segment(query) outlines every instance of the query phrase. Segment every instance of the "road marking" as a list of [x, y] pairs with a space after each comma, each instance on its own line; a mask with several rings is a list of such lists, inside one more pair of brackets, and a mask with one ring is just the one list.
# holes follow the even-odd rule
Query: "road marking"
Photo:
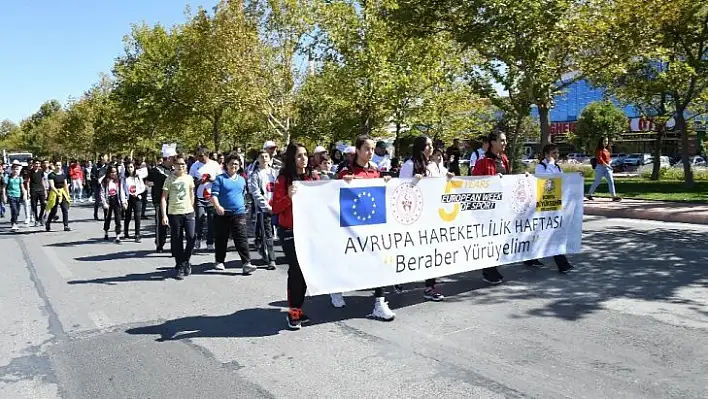
[[66, 265], [61, 260], [54, 250], [50, 247], [42, 246], [42, 249], [45, 255], [48, 259], [50, 263], [58, 273], [61, 277], [67, 280], [72, 279], [73, 275]]
[[94, 311], [88, 313], [88, 316], [98, 329], [105, 329], [113, 326], [114, 324], [112, 320], [102, 311]]

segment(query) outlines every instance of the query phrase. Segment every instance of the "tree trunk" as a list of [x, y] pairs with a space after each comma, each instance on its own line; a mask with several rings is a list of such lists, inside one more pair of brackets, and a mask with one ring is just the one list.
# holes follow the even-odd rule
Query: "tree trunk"
[[396, 157], [400, 158], [400, 137], [401, 125], [400, 120], [397, 119], [396, 124], [396, 130], [394, 143], [395, 145], [395, 157]]
[[663, 139], [665, 123], [662, 127], [660, 122], [657, 126], [657, 130], [653, 158], [653, 167], [652, 171], [651, 180], [658, 181], [660, 177], [660, 172], [661, 166], [660, 162], [662, 142]]
[[212, 124], [212, 132], [215, 152], [220, 152], [221, 141], [220, 124], [221, 112], [216, 112], [213, 119]]
[[693, 187], [694, 183], [691, 167], [689, 163], [689, 158], [688, 131], [684, 114], [684, 109], [677, 109], [675, 115], [675, 129], [681, 132], [682, 160], [684, 171], [684, 184], [688, 187]]
[[542, 148], [551, 142], [550, 131], [550, 111], [547, 104], [543, 104], [538, 106], [539, 117], [540, 127], [540, 147]]
[[509, 172], [510, 174], [514, 172], [515, 166], [518, 160], [518, 156], [519, 152], [517, 147], [519, 139], [519, 134], [523, 120], [524, 116], [517, 114], [515, 122], [513, 136], [511, 143], [510, 150], [512, 151], [507, 151], [507, 155], [509, 158], [510, 171]]

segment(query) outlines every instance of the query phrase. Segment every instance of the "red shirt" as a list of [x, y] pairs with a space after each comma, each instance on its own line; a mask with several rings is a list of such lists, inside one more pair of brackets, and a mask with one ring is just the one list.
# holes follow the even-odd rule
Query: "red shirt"
[[370, 164], [365, 167], [363, 167], [355, 163], [342, 168], [337, 174], [336, 178], [341, 180], [344, 176], [351, 175], [355, 177], [355, 178], [372, 179], [381, 177], [378, 169], [374, 164]]
[[[474, 176], [491, 176], [497, 174], [496, 165], [496, 159], [491, 156], [487, 156], [485, 154], [485, 158], [476, 162], [473, 169], [472, 174]], [[504, 154], [501, 154], [501, 160], [507, 173], [509, 173], [509, 162], [507, 158]], [[486, 153], [490, 155], [492, 154]]]
[[[283, 228], [288, 230], [293, 228], [292, 201], [291, 197], [288, 194], [288, 188], [285, 176], [280, 175], [277, 179], [273, 191], [273, 196], [271, 202], [272, 212], [278, 216], [278, 224]], [[298, 180], [306, 181], [319, 180], [319, 175], [314, 174], [311, 176], [308, 173]]]
[[70, 167], [69, 174], [71, 179], [74, 180], [83, 180], [83, 169], [80, 165], [76, 164], [75, 164]]
[[596, 158], [598, 164], [603, 165], [610, 165], [610, 159], [611, 155], [609, 151], [609, 150], [602, 148], [604, 149], [598, 149], [595, 154]]

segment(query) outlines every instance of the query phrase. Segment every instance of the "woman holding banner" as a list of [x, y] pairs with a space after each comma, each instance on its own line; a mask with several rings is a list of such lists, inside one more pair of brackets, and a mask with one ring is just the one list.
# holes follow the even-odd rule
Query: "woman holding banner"
[[[544, 158], [537, 164], [535, 171], [535, 176], [539, 177], [547, 175], [559, 174], [563, 173], [561, 167], [555, 162], [559, 155], [559, 147], [555, 144], [548, 144], [544, 146], [543, 151]], [[575, 268], [568, 262], [566, 255], [554, 255], [554, 260], [560, 273], [567, 273]], [[545, 265], [537, 259], [524, 261], [525, 266], [537, 267], [541, 267]]]
[[[367, 135], [362, 135], [357, 138], [355, 145], [355, 155], [353, 161], [338, 172], [337, 177], [346, 181], [350, 181], [354, 179], [375, 179], [381, 177], [377, 165], [371, 162], [373, 156], [375, 145], [374, 141]], [[384, 287], [379, 287], [374, 290], [374, 295], [375, 299], [373, 312], [369, 316], [375, 319], [385, 321], [392, 321], [395, 317], [395, 313], [390, 310], [387, 302], [385, 302]], [[336, 307], [341, 307], [345, 305], [343, 298], [341, 294], [331, 294], [332, 303]], [[386, 175], [383, 180], [387, 181], [392, 178]]]
[[[450, 173], [444, 167], [441, 167], [430, 160], [433, 153], [433, 144], [431, 139], [426, 135], [422, 135], [415, 138], [413, 142], [412, 154], [412, 158], [404, 163], [399, 173], [399, 178], [412, 178], [421, 179], [424, 177], [454, 177], [454, 174]], [[441, 301], [445, 298], [436, 287], [436, 278], [425, 280], [425, 289], [423, 297], [428, 300], [435, 301]]]
[[[484, 155], [484, 159], [477, 161], [472, 172], [472, 176], [492, 176], [496, 175], [501, 176], [510, 172], [509, 162], [504, 152], [507, 144], [507, 140], [505, 134], [500, 132], [491, 132], [487, 139], [489, 144], [487, 152]], [[493, 285], [503, 284], [503, 275], [498, 271], [497, 267], [484, 268], [482, 272], [484, 281]]]
[[271, 207], [273, 214], [277, 215], [278, 221], [278, 236], [281, 241], [281, 245], [289, 266], [287, 284], [287, 291], [289, 306], [288, 314], [286, 318], [289, 328], [295, 330], [300, 329], [302, 324], [309, 323], [309, 318], [302, 312], [307, 286], [296, 255], [293, 231], [292, 197], [296, 194], [297, 188], [292, 183], [297, 180], [302, 181], [319, 180], [318, 176], [311, 170], [307, 168], [308, 162], [308, 154], [306, 148], [301, 144], [292, 142], [287, 147], [283, 166], [280, 171], [274, 187]]

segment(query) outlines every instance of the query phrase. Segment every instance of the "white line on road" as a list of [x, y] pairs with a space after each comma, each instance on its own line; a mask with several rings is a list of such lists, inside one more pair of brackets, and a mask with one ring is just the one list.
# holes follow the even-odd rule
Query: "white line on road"
[[48, 259], [50, 263], [58, 273], [61, 277], [67, 280], [72, 279], [73, 275], [66, 265], [65, 265], [57, 255], [55, 251], [51, 247], [43, 246], [42, 245], [42, 249], [45, 255]]
[[88, 316], [95, 325], [96, 325], [97, 329], [105, 329], [113, 326], [114, 324], [112, 320], [102, 311], [94, 311], [88, 313]]

